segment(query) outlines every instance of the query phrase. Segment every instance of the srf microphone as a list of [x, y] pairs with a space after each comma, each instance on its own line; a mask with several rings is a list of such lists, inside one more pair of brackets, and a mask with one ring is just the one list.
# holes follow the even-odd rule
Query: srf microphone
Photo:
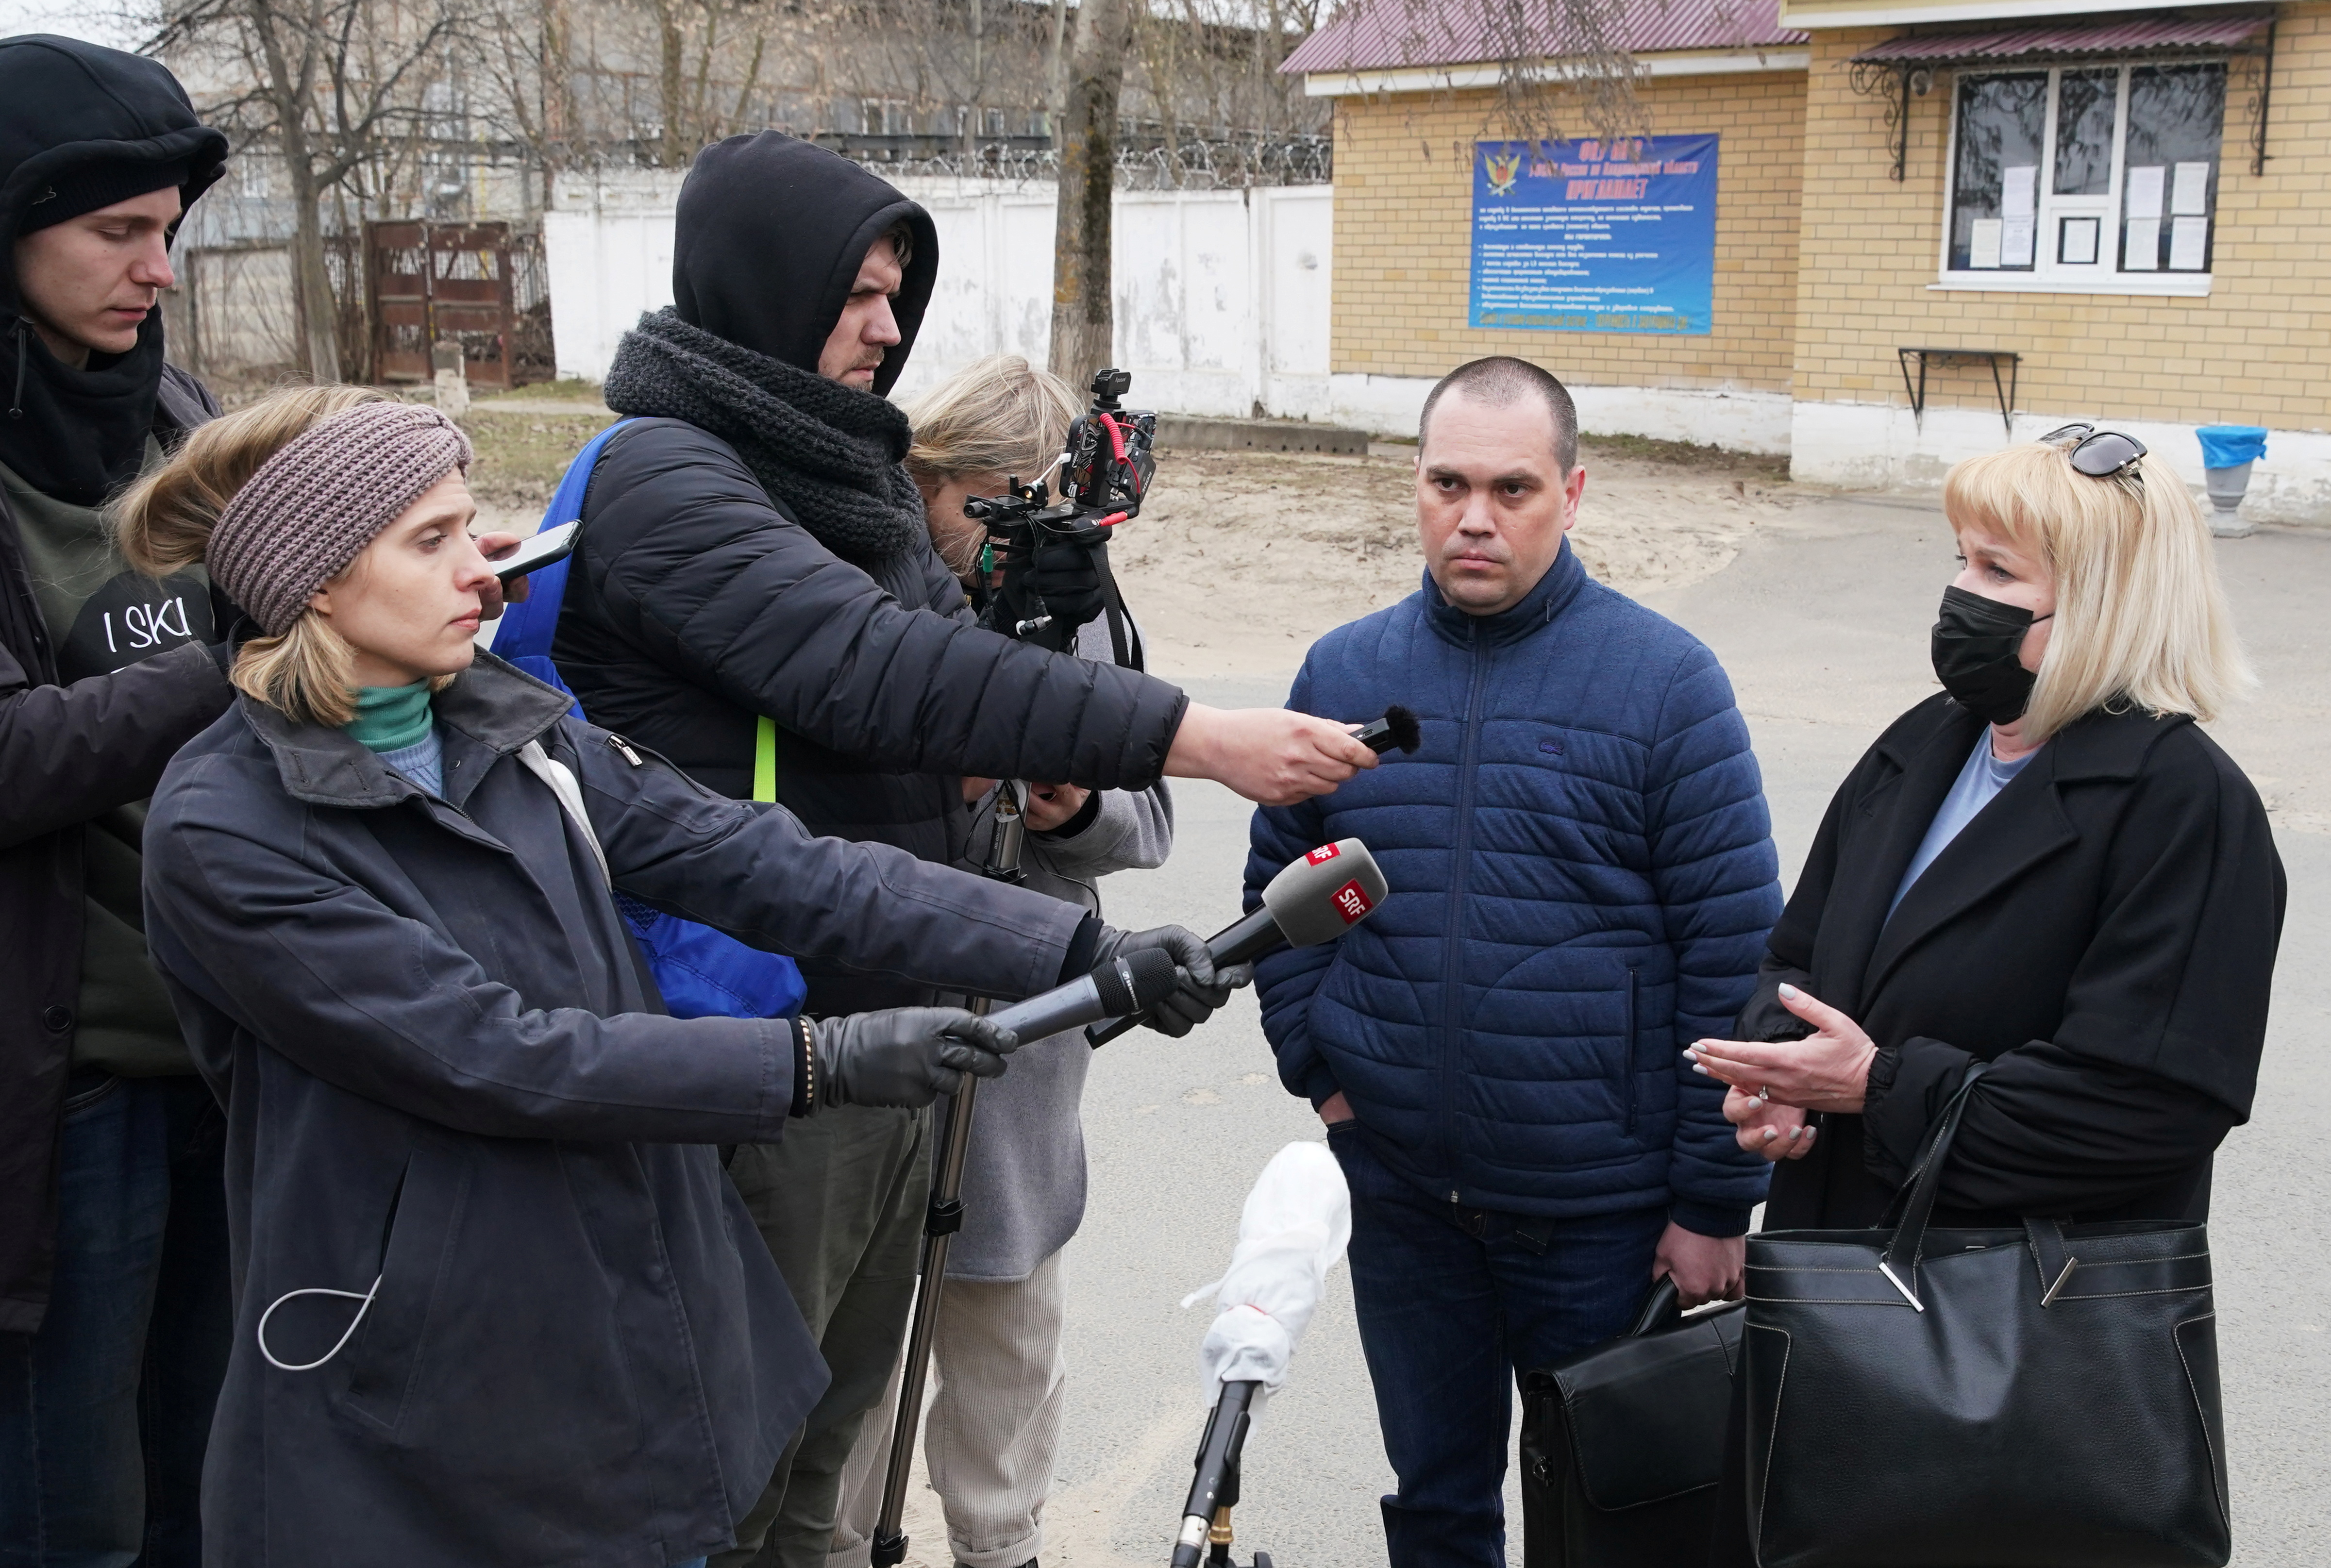
[[[1217, 969], [1250, 962], [1282, 946], [1308, 946], [1332, 941], [1374, 911], [1386, 895], [1387, 883], [1365, 845], [1358, 838], [1348, 838], [1314, 849], [1281, 870], [1263, 889], [1260, 906], [1209, 939], [1207, 946]], [[1096, 1048], [1118, 1037], [1143, 1021], [1137, 1016], [1122, 1016], [1087, 1031], [1088, 1041]]]
[[1182, 974], [1168, 951], [1146, 947], [1118, 957], [1083, 976], [1024, 1001], [992, 1011], [989, 1021], [1014, 1031], [1023, 1042], [1048, 1037], [1066, 1030], [1132, 1012], [1145, 1012], [1174, 993]]

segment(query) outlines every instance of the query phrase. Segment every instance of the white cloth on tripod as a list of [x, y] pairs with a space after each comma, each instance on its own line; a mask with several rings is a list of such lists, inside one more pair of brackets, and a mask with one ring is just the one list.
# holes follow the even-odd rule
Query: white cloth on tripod
[[1291, 1355], [1318, 1307], [1327, 1273], [1343, 1255], [1351, 1233], [1351, 1199], [1341, 1168], [1323, 1142], [1303, 1140], [1283, 1147], [1266, 1166], [1245, 1202], [1230, 1269], [1221, 1280], [1183, 1299], [1185, 1308], [1213, 1291], [1218, 1310], [1199, 1353], [1206, 1401], [1213, 1404], [1226, 1381], [1261, 1382], [1253, 1408], [1284, 1384]]

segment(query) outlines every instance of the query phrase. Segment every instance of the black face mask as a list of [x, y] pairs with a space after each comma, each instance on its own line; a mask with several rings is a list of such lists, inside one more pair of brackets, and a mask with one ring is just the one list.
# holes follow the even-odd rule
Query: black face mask
[[2029, 611], [1947, 585], [1931, 639], [1931, 658], [1936, 673], [1950, 696], [1990, 724], [2009, 725], [2022, 716], [2037, 677], [2019, 662], [2020, 647], [2031, 626], [2053, 616], [2034, 617]]

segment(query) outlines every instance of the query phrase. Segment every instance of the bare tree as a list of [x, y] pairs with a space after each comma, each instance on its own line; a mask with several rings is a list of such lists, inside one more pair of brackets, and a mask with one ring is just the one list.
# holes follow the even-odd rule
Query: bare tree
[[455, 46], [464, 37], [464, 0], [163, 0], [149, 14], [148, 52], [171, 52], [202, 68], [185, 73], [217, 91], [204, 93], [208, 114], [279, 151], [294, 205], [293, 280], [306, 370], [319, 382], [340, 379], [336, 302], [325, 252], [321, 203], [361, 171], [395, 160], [425, 128], [430, 89], [443, 79]]
[[576, 49], [568, 0], [504, 1], [483, 7], [483, 18], [475, 33], [474, 52], [480, 71], [492, 89], [480, 117], [500, 135], [525, 147], [541, 182], [542, 199], [547, 206], [556, 176], [575, 158], [585, 133], [577, 90]]
[[1048, 123], [1056, 128], [1064, 111], [1068, 0], [1053, 0], [1048, 60]]
[[1131, 0], [1080, 0], [1077, 9], [1062, 115], [1055, 135], [1059, 154], [1052, 319], [1048, 359], [1052, 372], [1077, 385], [1113, 358], [1112, 213], [1120, 99], [1132, 17]]
[[[658, 161], [667, 167], [684, 167], [705, 143], [717, 140], [744, 121], [766, 60], [769, 7], [743, 0], [644, 0], [657, 31], [661, 118], [657, 146]], [[726, 61], [741, 68], [739, 77], [716, 83], [716, 65]]]

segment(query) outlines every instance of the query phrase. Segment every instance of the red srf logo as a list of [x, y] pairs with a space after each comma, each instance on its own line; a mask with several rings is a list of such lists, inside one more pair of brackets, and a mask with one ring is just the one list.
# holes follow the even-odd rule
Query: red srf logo
[[1374, 907], [1356, 879], [1346, 883], [1332, 895], [1333, 902], [1346, 926], [1356, 922], [1368, 914]]
[[1308, 862], [1315, 865], [1324, 863], [1337, 857], [1339, 851], [1337, 844], [1331, 842], [1318, 847], [1308, 852], [1305, 858]]

